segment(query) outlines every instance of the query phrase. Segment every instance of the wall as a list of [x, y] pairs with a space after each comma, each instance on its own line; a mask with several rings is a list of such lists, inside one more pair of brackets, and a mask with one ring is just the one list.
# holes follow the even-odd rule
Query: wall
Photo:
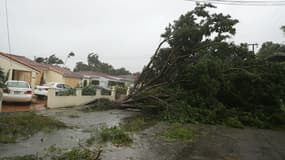
[[47, 108], [57, 108], [74, 106], [78, 106], [87, 104], [97, 99], [102, 98], [106, 98], [113, 101], [115, 100], [115, 90], [113, 89], [111, 95], [101, 95], [101, 90], [99, 89], [96, 90], [96, 95], [94, 96], [82, 96], [82, 89], [77, 89], [76, 92], [76, 96], [56, 96], [55, 93], [55, 89], [49, 89], [48, 92]]
[[48, 70], [49, 71], [44, 71], [44, 78], [46, 82], [64, 82], [64, 80], [63, 75], [54, 71]]
[[[12, 60], [11, 60], [8, 58], [2, 55], [0, 55], [0, 67], [2, 68], [5, 75], [6, 77], [8, 70], [9, 72], [9, 69], [24, 71], [29, 72], [31, 73], [30, 80], [31, 83], [30, 83], [33, 88], [35, 85], [33, 77], [34, 74], [36, 74], [36, 70], [33, 69], [27, 66]], [[12, 80], [12, 71], [10, 70], [9, 80]]]
[[81, 81], [81, 79], [80, 78], [76, 78], [64, 77], [64, 82], [74, 88], [78, 86]]
[[36, 73], [35, 83], [36, 87], [38, 85], [40, 85], [41, 78], [42, 74], [40, 73]]

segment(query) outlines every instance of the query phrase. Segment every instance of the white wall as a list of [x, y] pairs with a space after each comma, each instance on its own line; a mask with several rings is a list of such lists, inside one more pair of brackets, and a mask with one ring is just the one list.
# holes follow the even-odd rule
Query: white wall
[[114, 101], [115, 99], [115, 92], [113, 88], [112, 93], [111, 95], [101, 95], [101, 90], [99, 89], [96, 90], [96, 95], [94, 96], [82, 96], [82, 91], [81, 89], [77, 89], [76, 92], [76, 96], [56, 96], [55, 93], [55, 89], [49, 89], [48, 92], [47, 108], [57, 108], [74, 106], [78, 106], [87, 104], [95, 100], [101, 98], [105, 98]]

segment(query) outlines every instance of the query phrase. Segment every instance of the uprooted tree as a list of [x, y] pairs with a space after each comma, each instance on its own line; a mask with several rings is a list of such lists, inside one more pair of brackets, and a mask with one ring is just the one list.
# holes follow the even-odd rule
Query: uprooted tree
[[[197, 122], [221, 124], [227, 123], [237, 126], [246, 125], [262, 127], [268, 127], [272, 124], [284, 124], [284, 119], [285, 109], [283, 104], [285, 96], [285, 69], [282, 62], [276, 63], [257, 58], [252, 52], [248, 51], [246, 44], [237, 45], [227, 40], [237, 32], [233, 26], [239, 22], [228, 15], [209, 13], [208, 8], [216, 8], [210, 4], [198, 4], [193, 11], [188, 12], [166, 28], [165, 32], [160, 36], [164, 39], [159, 45], [149, 63], [145, 66], [130, 95], [121, 103], [121, 107], [130, 107], [141, 108], [152, 112], [166, 120], [184, 122]], [[163, 44], [168, 44], [167, 47], [162, 48]]]

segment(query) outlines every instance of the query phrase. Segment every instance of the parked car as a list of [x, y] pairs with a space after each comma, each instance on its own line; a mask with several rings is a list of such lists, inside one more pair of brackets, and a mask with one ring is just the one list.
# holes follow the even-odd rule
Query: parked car
[[3, 89], [3, 101], [6, 102], [24, 102], [31, 103], [32, 101], [32, 97], [33, 93], [31, 87], [28, 82], [22, 81], [10, 80], [5, 83], [7, 87]]
[[48, 83], [41, 85], [36, 86], [34, 93], [36, 96], [41, 97], [47, 97], [48, 95], [48, 89], [51, 88], [55, 88], [56, 90], [56, 94], [57, 94], [61, 91], [63, 91], [68, 90], [73, 88], [68, 85], [64, 83], [60, 82], [51, 82], [49, 83]]

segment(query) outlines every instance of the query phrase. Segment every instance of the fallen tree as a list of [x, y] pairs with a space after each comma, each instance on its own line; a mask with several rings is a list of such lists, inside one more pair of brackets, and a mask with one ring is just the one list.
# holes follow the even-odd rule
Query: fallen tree
[[[275, 125], [285, 124], [285, 108], [283, 103], [285, 95], [285, 69], [282, 62], [272, 62], [262, 59], [258, 59], [253, 52], [249, 51], [246, 44], [237, 45], [227, 40], [236, 33], [234, 26], [239, 21], [234, 19], [227, 15], [211, 13], [207, 10], [215, 7], [210, 4], [198, 4], [193, 11], [191, 11], [182, 16], [167, 27], [165, 32], [160, 36], [164, 39], [158, 46], [150, 61], [144, 68], [131, 93], [119, 106], [125, 108], [132, 107], [150, 111], [163, 119], [171, 121], [188, 122], [198, 122], [214, 124], [227, 124], [238, 127], [245, 125], [254, 126], [265, 128]], [[163, 48], [165, 43], [168, 47]]]

